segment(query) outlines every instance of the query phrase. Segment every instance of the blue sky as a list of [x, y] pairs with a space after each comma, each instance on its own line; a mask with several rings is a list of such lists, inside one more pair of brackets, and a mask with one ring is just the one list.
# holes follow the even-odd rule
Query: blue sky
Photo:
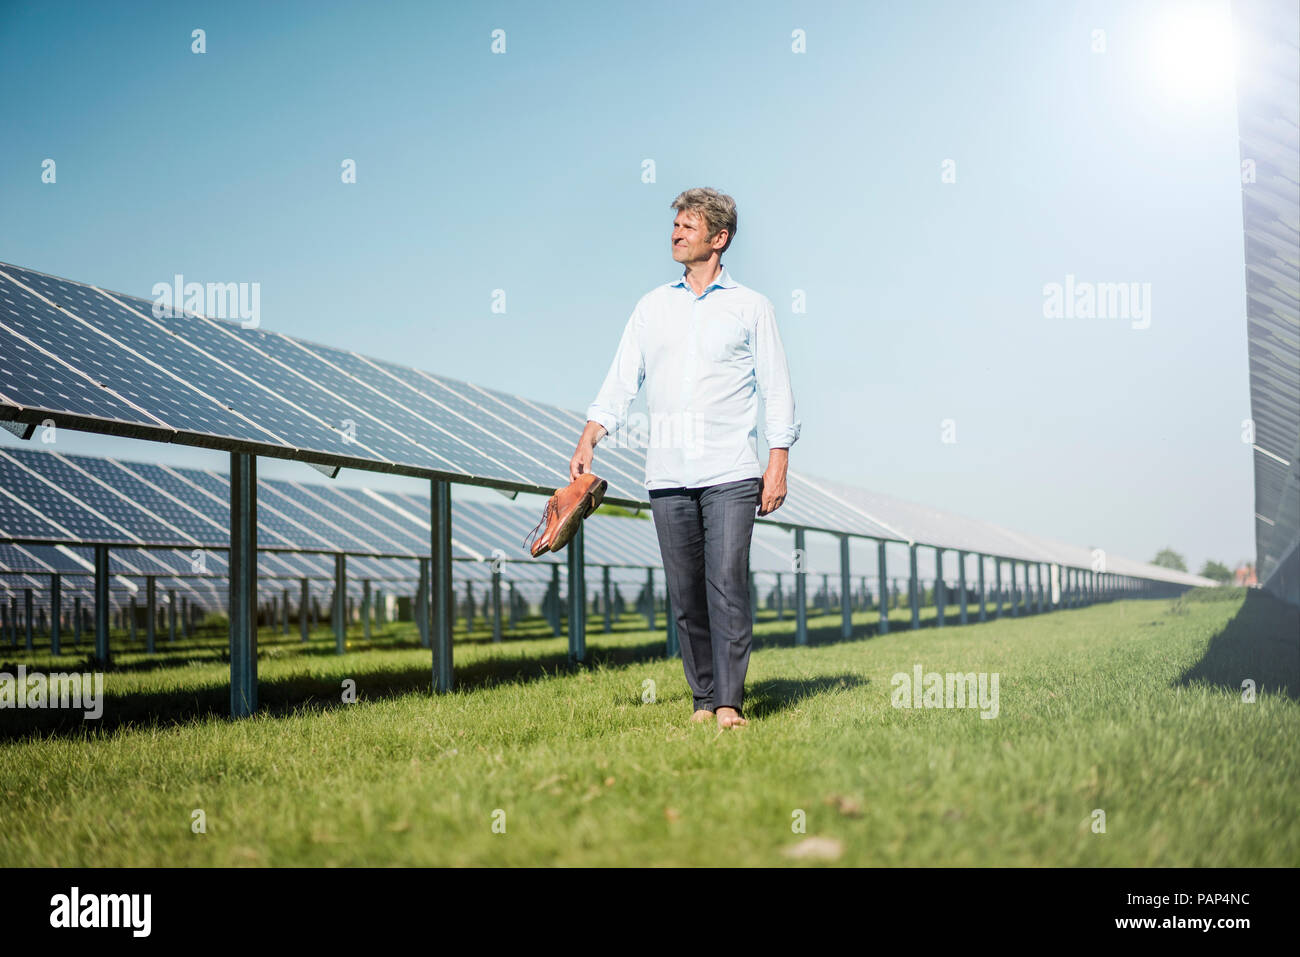
[[[179, 272], [192, 281], [260, 282], [263, 326], [583, 410], [594, 397], [636, 299], [679, 273], [669, 253], [670, 201], [688, 186], [713, 185], [737, 198], [740, 229], [724, 261], [736, 279], [773, 299], [788, 355], [802, 435], [791, 451], [791, 467], [1144, 561], [1171, 544], [1196, 572], [1207, 556], [1233, 564], [1254, 554], [1251, 454], [1240, 427], [1249, 414], [1238, 142], [1231, 73], [1216, 80], [1204, 50], [1180, 45], [1180, 23], [1202, 24], [1227, 47], [1227, 3], [1130, 2], [253, 4], [0, 2], [0, 259], [141, 296]], [[1151, 321], [1044, 317], [1044, 286], [1075, 281], [1150, 284]], [[225, 468], [223, 455], [68, 433], [63, 450]], [[312, 478], [305, 465], [265, 462], [262, 474]], [[41, 183], [43, 159], [57, 160], [57, 183]], [[357, 183], [340, 182], [342, 160], [356, 160]], [[206, 31], [207, 53], [191, 53], [193, 29]], [[492, 30], [505, 30], [506, 53], [492, 54]], [[793, 30], [805, 31], [807, 53], [791, 52]], [[491, 311], [494, 289], [506, 291], [506, 314]], [[942, 441], [943, 420], [955, 422], [956, 443]], [[413, 481], [379, 476], [375, 485], [410, 487]], [[656, 182], [642, 182], [644, 160], [655, 161]], [[797, 289], [806, 295], [807, 313], [790, 309]], [[956, 182], [942, 182], [944, 160], [954, 161]]]

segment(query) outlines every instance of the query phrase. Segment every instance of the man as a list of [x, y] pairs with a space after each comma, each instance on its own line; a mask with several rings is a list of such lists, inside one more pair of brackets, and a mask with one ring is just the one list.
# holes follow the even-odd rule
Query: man
[[[626, 325], [616, 353], [571, 460], [571, 480], [591, 470], [596, 442], [626, 425], [629, 405], [646, 382], [651, 428], [645, 479], [678, 631], [685, 674], [694, 698], [693, 722], [715, 717], [720, 729], [744, 724], [743, 693], [752, 640], [749, 582], [749, 554], [755, 516], [773, 513], [785, 499], [789, 448], [799, 433], [787, 364], [772, 304], [766, 297], [734, 281], [720, 261], [738, 228], [735, 200], [710, 188], [683, 191], [673, 202], [672, 256], [685, 267], [681, 278], [654, 289], [641, 298]], [[757, 457], [757, 391], [762, 393], [766, 408], [766, 439], [770, 450], [765, 472]]]

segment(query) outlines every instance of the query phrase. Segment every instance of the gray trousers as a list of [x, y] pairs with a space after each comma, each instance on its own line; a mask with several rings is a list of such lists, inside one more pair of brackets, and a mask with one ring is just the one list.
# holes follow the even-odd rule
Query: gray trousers
[[742, 715], [744, 684], [752, 643], [752, 619], [749, 584], [749, 561], [753, 524], [760, 501], [758, 477], [699, 488], [649, 490], [650, 504], [661, 551], [669, 597], [675, 615], [685, 674], [697, 710], [733, 707]]

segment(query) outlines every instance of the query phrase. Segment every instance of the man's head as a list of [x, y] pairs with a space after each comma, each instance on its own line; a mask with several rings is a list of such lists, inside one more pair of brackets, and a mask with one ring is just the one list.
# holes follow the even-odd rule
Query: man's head
[[720, 257], [730, 245], [737, 228], [736, 204], [732, 197], [710, 188], [694, 188], [682, 192], [670, 205], [677, 211], [672, 236], [672, 252], [674, 259], [680, 263], [705, 262], [715, 253]]

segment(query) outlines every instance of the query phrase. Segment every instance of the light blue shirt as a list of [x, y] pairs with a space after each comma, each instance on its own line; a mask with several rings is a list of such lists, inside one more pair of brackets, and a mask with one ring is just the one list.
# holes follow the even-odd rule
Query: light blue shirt
[[[766, 415], [765, 435], [769, 448], [789, 448], [800, 435], [786, 359], [772, 304], [766, 297], [732, 280], [724, 265], [716, 278], [698, 298], [684, 277], [655, 288], [640, 299], [626, 325], [612, 364], [586, 418], [603, 426], [609, 434], [602, 441], [646, 450], [646, 489], [702, 487], [763, 475], [757, 452], [758, 393], [763, 395]], [[628, 408], [645, 382], [649, 417], [628, 416]]]

